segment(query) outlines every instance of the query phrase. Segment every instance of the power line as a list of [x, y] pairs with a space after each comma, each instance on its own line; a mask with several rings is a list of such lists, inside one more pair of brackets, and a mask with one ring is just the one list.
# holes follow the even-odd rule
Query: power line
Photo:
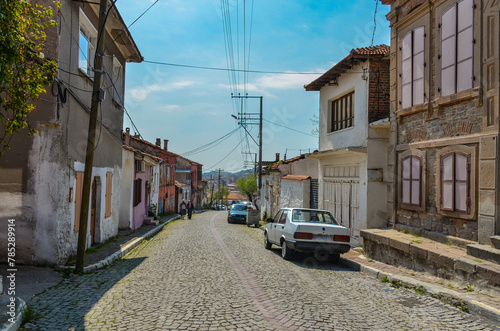
[[375, 0], [376, 4], [374, 14], [374, 27], [371, 41], [371, 45], [369, 46], [373, 46], [374, 40], [376, 29], [377, 24], [376, 21], [376, 17], [378, 8], [378, 4], [379, 0]]
[[127, 28], [129, 28], [134, 24], [145, 14], [155, 5], [160, 1], [158, 0], [156, 0], [152, 5], [148, 7], [145, 11], [136, 18]]
[[263, 121], [264, 121], [277, 126], [282, 127], [289, 130], [306, 135], [317, 138], [319, 136], [311, 134], [300, 131], [283, 125], [269, 121], [270, 120], [263, 119]]
[[241, 128], [237, 126], [237, 128], [233, 130], [221, 137], [216, 139], [213, 141], [204, 145], [189, 151], [182, 153], [181, 154], [181, 155], [186, 156], [188, 156], [200, 153], [212, 148], [216, 146], [228, 138], [233, 134]]
[[239, 145], [245, 140], [245, 137], [243, 137], [235, 147], [221, 160], [214, 165], [208, 168], [207, 170], [210, 169], [214, 168], [216, 166], [222, 162], [233, 153], [236, 148], [240, 146]]
[[199, 66], [181, 64], [177, 64], [157, 61], [144, 60], [143, 63], [148, 63], [168, 66], [181, 67], [210, 70], [222, 71], [237, 72], [253, 73], [272, 74], [295, 75], [308, 75], [312, 74], [319, 75], [325, 74], [320, 72], [289, 72], [271, 71], [249, 70], [242, 69], [224, 68], [215, 67]]

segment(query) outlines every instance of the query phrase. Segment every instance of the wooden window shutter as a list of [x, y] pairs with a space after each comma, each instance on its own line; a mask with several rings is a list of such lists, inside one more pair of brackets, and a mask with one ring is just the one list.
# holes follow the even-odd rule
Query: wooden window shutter
[[412, 106], [412, 53], [413, 53], [412, 49], [413, 31], [410, 31], [402, 40], [402, 50], [401, 55], [402, 59], [401, 78], [401, 84], [402, 88], [401, 97], [401, 107], [404, 109]]
[[456, 59], [457, 63], [457, 92], [472, 88], [473, 86], [473, 53], [474, 47], [473, 24], [474, 8], [473, 0], [461, 0], [457, 5], [457, 55]]
[[410, 204], [411, 202], [411, 197], [410, 199], [411, 193], [411, 156], [410, 156], [402, 160], [402, 200], [403, 204]]
[[112, 189], [112, 181], [113, 173], [111, 172], [107, 172], [106, 175], [106, 187], [105, 206], [105, 217], [110, 217], [111, 215]]
[[74, 231], [76, 234], [79, 230], [80, 218], [80, 213], [82, 198], [83, 182], [84, 176], [84, 172], [77, 172], [76, 174], [76, 178], [75, 199], [75, 210], [74, 227]]
[[454, 153], [449, 153], [441, 158], [441, 208], [445, 210], [454, 211], [454, 173], [455, 169], [454, 164]]
[[456, 19], [457, 21], [456, 12], [456, 5], [454, 5], [444, 13], [441, 18], [441, 96], [447, 96], [455, 93], [456, 89]]
[[412, 105], [422, 104], [424, 101], [424, 69], [425, 59], [424, 55], [425, 35], [425, 29], [422, 25], [422, 27], [416, 28], [413, 32], [413, 51], [412, 49], [413, 57], [412, 80]]

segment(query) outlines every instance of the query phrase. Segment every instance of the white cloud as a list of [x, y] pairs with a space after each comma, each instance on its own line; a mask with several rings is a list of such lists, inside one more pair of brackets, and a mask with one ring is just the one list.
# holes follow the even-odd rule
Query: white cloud
[[178, 105], [165, 105], [158, 108], [160, 109], [158, 110], [169, 113], [170, 112], [178, 110], [181, 107]]
[[270, 89], [286, 89], [303, 88], [304, 85], [311, 82], [320, 76], [320, 73], [316, 74], [266, 74], [258, 78], [255, 84], [261, 88]]
[[164, 84], [155, 84], [129, 89], [127, 92], [130, 98], [136, 101], [142, 101], [148, 97], [150, 93], [170, 91], [174, 89], [178, 89], [192, 86], [197, 83], [193, 81], [180, 81], [176, 82]]

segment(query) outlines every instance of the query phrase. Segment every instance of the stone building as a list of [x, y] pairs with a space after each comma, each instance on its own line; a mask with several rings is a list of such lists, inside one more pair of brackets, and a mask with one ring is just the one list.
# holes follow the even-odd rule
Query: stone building
[[354, 245], [361, 245], [360, 230], [368, 228], [383, 228], [387, 226], [386, 202], [387, 188], [387, 149], [389, 145], [389, 46], [380, 45], [363, 48], [352, 49], [350, 53], [320, 77], [305, 86], [306, 91], [319, 91], [319, 150], [307, 156], [318, 160], [319, 172], [318, 198], [319, 208], [330, 211], [340, 223], [350, 229], [351, 241]]
[[498, 1], [476, 0], [382, 0], [392, 7], [387, 17], [391, 25], [391, 134], [390, 138], [388, 210], [394, 227], [423, 235], [432, 232], [490, 244], [490, 236], [500, 233], [499, 204], [498, 147], [499, 125], [498, 121], [499, 17], [500, 5]]
[[[10, 150], [0, 159], [0, 224], [6, 224], [6, 219], [16, 219], [16, 264], [53, 264], [64, 263], [67, 258], [76, 253], [78, 235], [80, 222], [88, 222], [87, 246], [104, 241], [118, 233], [120, 192], [122, 169], [122, 154], [121, 131], [123, 126], [125, 74], [126, 62], [141, 62], [143, 58], [116, 7], [110, 11], [105, 28], [105, 50], [103, 60], [103, 75], [98, 132], [92, 174], [92, 185], [88, 220], [80, 220], [80, 210], [90, 108], [94, 73], [93, 68], [98, 36], [98, 27], [99, 4], [62, 0], [60, 10], [54, 6], [53, 1], [43, 0], [37, 2], [54, 8], [54, 19], [59, 26], [47, 29], [47, 40], [44, 51], [45, 58], [57, 60], [58, 68], [55, 81], [47, 90], [30, 115], [30, 122], [39, 132], [33, 136], [28, 136], [26, 132], [21, 132], [13, 137]], [[6, 252], [6, 231], [0, 231], [0, 249]], [[5, 262], [6, 254], [1, 254], [0, 262]]]

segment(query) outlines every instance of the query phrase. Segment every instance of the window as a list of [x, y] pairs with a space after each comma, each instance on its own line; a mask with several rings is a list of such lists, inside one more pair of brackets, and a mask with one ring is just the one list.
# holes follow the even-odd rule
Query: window
[[472, 88], [473, 84], [473, 51], [474, 47], [473, 25], [474, 5], [473, 0], [461, 0], [448, 9], [441, 18], [441, 95], [445, 96], [449, 95]]
[[74, 227], [74, 231], [76, 234], [79, 230], [80, 218], [81, 204], [82, 200], [84, 172], [77, 172], [76, 175], [75, 196], [75, 210]]
[[112, 181], [113, 173], [111, 172], [107, 172], [106, 175], [106, 186], [105, 205], [105, 217], [109, 217], [111, 216], [112, 188]]
[[336, 100], [332, 101], [331, 107], [331, 128], [330, 132], [333, 132], [345, 129], [354, 126], [354, 104], [353, 106], [354, 98], [354, 92], [352, 92]]
[[93, 68], [95, 53], [95, 48], [97, 40], [97, 31], [80, 8], [80, 20], [79, 43], [79, 50], [78, 67], [90, 77], [93, 78], [94, 75]]
[[283, 212], [280, 217], [279, 222], [281, 224], [285, 224], [286, 222], [287, 217], [288, 213], [288, 211], [283, 211]]
[[143, 160], [135, 160], [135, 172], [138, 173], [145, 172], [145, 161]]
[[113, 100], [120, 104], [121, 106], [123, 103], [122, 95], [123, 93], [123, 83], [122, 66], [118, 59], [114, 56], [113, 57], [113, 76], [112, 74], [113, 82]]
[[142, 179], [136, 179], [134, 182], [134, 207], [138, 205], [142, 200]]
[[441, 156], [440, 164], [441, 168], [441, 210], [463, 212], [468, 213], [470, 210], [470, 190], [469, 186], [470, 174], [470, 155], [458, 152], [453, 152]]
[[402, 191], [402, 203], [406, 205], [415, 206], [421, 206], [421, 183], [422, 167], [420, 158], [412, 155], [407, 157], [403, 159], [401, 164], [402, 168], [401, 172], [402, 174]]
[[423, 26], [410, 31], [402, 40], [401, 57], [402, 55], [401, 83], [402, 87], [401, 104], [401, 108], [408, 108], [424, 102], [424, 78], [425, 56], [424, 52], [425, 30]]

